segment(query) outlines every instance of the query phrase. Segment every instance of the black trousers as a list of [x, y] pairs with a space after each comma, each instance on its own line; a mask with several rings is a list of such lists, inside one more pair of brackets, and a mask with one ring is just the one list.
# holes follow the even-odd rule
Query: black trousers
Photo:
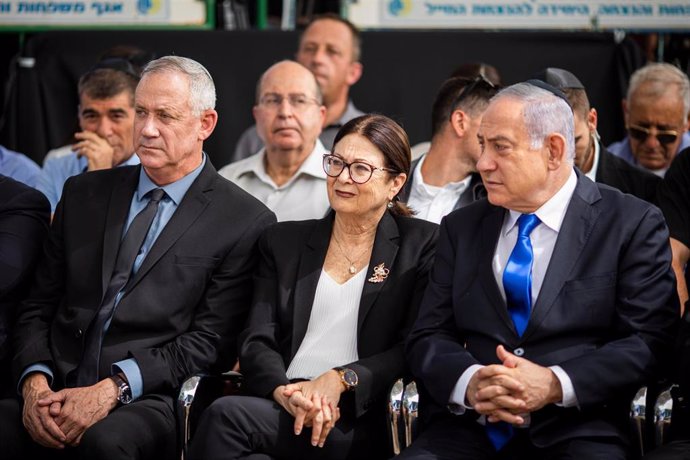
[[526, 430], [516, 430], [516, 434], [498, 453], [489, 439], [483, 426], [475, 422], [469, 422], [461, 417], [443, 417], [426, 428], [413, 443], [396, 458], [402, 460], [422, 459], [427, 460], [441, 459], [454, 460], [524, 460], [623, 460], [627, 459], [627, 449], [618, 438], [580, 438], [567, 441], [548, 448], [537, 448], [530, 441]]
[[52, 459], [82, 459], [105, 460], [146, 459], [177, 459], [177, 450], [176, 423], [174, 415], [172, 398], [167, 396], [148, 396], [125, 406], [121, 406], [86, 431], [79, 446], [60, 449], [45, 448], [34, 442], [24, 428], [22, 421], [22, 402], [16, 398], [0, 400], [0, 458], [7, 460], [31, 458]]
[[323, 448], [311, 446], [311, 429], [305, 427], [299, 437], [293, 433], [294, 418], [275, 402], [269, 399], [247, 396], [227, 396], [218, 399], [205, 410], [198, 427], [193, 436], [190, 451], [190, 460], [239, 459], [381, 459], [390, 457], [389, 444], [385, 426], [385, 417], [378, 418], [376, 413], [371, 411], [357, 419], [341, 412], [341, 418], [328, 436]]

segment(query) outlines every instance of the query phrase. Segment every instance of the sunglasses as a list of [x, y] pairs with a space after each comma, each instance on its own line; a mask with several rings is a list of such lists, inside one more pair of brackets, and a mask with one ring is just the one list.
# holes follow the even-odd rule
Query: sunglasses
[[472, 79], [466, 79], [458, 76], [458, 79], [466, 80], [467, 84], [460, 92], [455, 99], [451, 107], [456, 108], [464, 100], [476, 92], [481, 91], [489, 92], [487, 99], [497, 92], [500, 88], [496, 85], [495, 85], [484, 76], [480, 74]]
[[643, 143], [651, 134], [655, 136], [660, 144], [671, 144], [675, 142], [679, 135], [678, 131], [672, 130], [661, 130], [655, 127], [649, 128], [636, 125], [629, 125], [627, 129], [631, 137]]

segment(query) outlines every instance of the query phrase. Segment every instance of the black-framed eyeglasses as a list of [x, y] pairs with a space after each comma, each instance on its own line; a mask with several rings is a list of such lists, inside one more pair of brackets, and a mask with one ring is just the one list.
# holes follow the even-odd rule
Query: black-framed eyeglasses
[[338, 156], [330, 154], [323, 155], [323, 168], [326, 174], [330, 177], [338, 177], [342, 173], [343, 169], [347, 168], [351, 179], [358, 184], [363, 184], [369, 181], [376, 170], [394, 173], [398, 172], [389, 168], [377, 167], [365, 162], [359, 161], [348, 163]]
[[451, 107], [453, 110], [465, 99], [471, 95], [477, 90], [491, 91], [493, 93], [498, 91], [499, 87], [491, 82], [483, 75], [480, 74], [471, 79], [461, 78], [467, 82], [467, 84], [460, 92], [455, 99]]
[[654, 126], [649, 128], [637, 125], [629, 125], [627, 129], [630, 136], [638, 141], [643, 142], [651, 135], [655, 136], [660, 144], [671, 144], [675, 142], [679, 136], [679, 132], [675, 130], [661, 130]]

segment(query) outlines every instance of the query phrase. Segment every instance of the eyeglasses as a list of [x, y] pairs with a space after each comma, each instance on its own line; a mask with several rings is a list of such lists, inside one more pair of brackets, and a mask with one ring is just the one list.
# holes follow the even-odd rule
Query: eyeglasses
[[469, 79], [461, 77], [456, 77], [460, 80], [464, 80], [468, 83], [460, 92], [455, 99], [451, 107], [453, 110], [458, 107], [461, 101], [471, 95], [477, 90], [483, 90], [489, 92], [487, 95], [487, 100], [496, 93], [499, 87], [495, 85], [484, 76], [480, 74], [472, 79]]
[[297, 111], [303, 111], [307, 109], [310, 104], [322, 105], [319, 101], [314, 98], [309, 97], [303, 94], [290, 94], [286, 97], [279, 94], [270, 93], [261, 97], [259, 103], [268, 109], [273, 110], [278, 110], [282, 105], [285, 100], [287, 100], [290, 106]]
[[330, 177], [338, 177], [342, 173], [343, 169], [347, 168], [351, 179], [358, 184], [363, 184], [369, 181], [376, 170], [394, 173], [397, 171], [388, 168], [376, 167], [365, 162], [357, 161], [350, 163], [343, 161], [340, 157], [330, 154], [323, 155], [323, 168], [326, 174]]
[[661, 130], [656, 127], [647, 128], [639, 125], [629, 125], [627, 129], [631, 137], [643, 143], [651, 134], [655, 136], [660, 144], [670, 144], [675, 142], [679, 135], [678, 131], [672, 130]]

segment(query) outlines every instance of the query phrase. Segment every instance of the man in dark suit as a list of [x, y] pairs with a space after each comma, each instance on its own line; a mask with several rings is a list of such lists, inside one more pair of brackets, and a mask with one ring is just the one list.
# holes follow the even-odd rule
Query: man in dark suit
[[584, 86], [576, 76], [567, 70], [558, 68], [546, 68], [536, 77], [561, 90], [566, 95], [574, 113], [575, 135], [575, 165], [590, 179], [616, 188], [625, 193], [629, 193], [653, 204], [657, 204], [656, 195], [661, 178], [653, 173], [635, 166], [609, 152], [602, 144], [597, 131], [597, 110], [591, 106]]
[[43, 242], [48, 230], [50, 213], [49, 204], [45, 196], [31, 187], [8, 177], [0, 175], [0, 396], [10, 395], [10, 337], [17, 307], [24, 298], [32, 280], [36, 263], [41, 253]]
[[236, 358], [236, 335], [243, 326], [252, 293], [251, 276], [256, 260], [255, 245], [261, 231], [276, 220], [274, 215], [258, 201], [218, 175], [201, 148], [216, 126], [215, 87], [206, 69], [191, 59], [169, 56], [148, 63], [135, 94], [134, 144], [142, 165], [88, 173], [70, 178], [66, 183], [35, 284], [18, 317], [15, 336], [16, 350], [12, 366], [23, 401], [13, 399], [0, 402], [0, 448], [6, 458], [24, 458], [29, 452], [42, 459], [55, 457], [107, 459], [174, 458], [176, 443], [176, 429], [173, 408], [174, 397], [182, 381], [192, 373], [230, 367]]
[[505, 459], [526, 458], [578, 458], [625, 459], [627, 450], [629, 402], [636, 390], [657, 371], [659, 359], [669, 350], [678, 313], [666, 224], [658, 209], [641, 200], [593, 182], [573, 169], [574, 143], [572, 112], [561, 91], [540, 81], [534, 80], [504, 89], [490, 102], [478, 133], [483, 150], [477, 165], [488, 193], [488, 201], [483, 200], [450, 214], [442, 223], [435, 262], [425, 296], [406, 348], [412, 371], [440, 409], [420, 437], [403, 454], [403, 458]]
[[436, 96], [432, 109], [432, 137], [429, 151], [412, 163], [410, 176], [401, 193], [401, 200], [405, 202], [416, 212], [416, 216], [438, 224], [444, 216], [450, 212], [486, 196], [480, 175], [476, 172], [476, 163], [480, 153], [477, 137], [477, 130], [489, 100], [499, 90], [484, 77], [480, 76], [473, 79], [458, 77], [450, 78], [443, 83]]

